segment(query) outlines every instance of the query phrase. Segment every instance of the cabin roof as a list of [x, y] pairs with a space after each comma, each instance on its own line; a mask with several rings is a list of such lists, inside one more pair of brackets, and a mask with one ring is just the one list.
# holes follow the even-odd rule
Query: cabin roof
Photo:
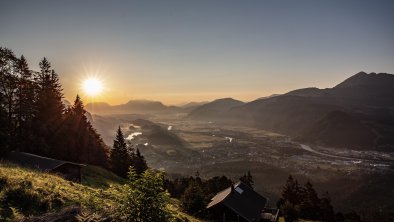
[[54, 159], [41, 156], [33, 154], [15, 151], [11, 151], [6, 155], [4, 159], [11, 162], [22, 166], [39, 169], [45, 171], [50, 171], [55, 169], [63, 165], [71, 165], [76, 167], [80, 167], [84, 165], [80, 164], [79, 164], [71, 162]]
[[240, 181], [234, 185], [220, 192], [213, 197], [207, 207], [209, 209], [221, 204], [230, 209], [236, 213], [240, 216], [249, 221], [259, 221], [261, 217], [261, 214], [267, 202], [267, 198], [263, 197], [247, 185]]

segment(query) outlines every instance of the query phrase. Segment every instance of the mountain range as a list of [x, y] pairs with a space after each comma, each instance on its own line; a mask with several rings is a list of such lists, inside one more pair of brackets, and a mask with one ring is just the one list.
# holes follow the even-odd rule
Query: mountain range
[[147, 113], [166, 112], [177, 112], [182, 111], [182, 107], [171, 106], [167, 106], [162, 103], [158, 101], [142, 100], [131, 100], [125, 104], [115, 105], [112, 106], [107, 103], [102, 102], [92, 103], [88, 103], [85, 108], [91, 113], [104, 115], [107, 114], [129, 114], [133, 113], [137, 114], [139, 113], [143, 114]]
[[313, 88], [298, 89], [285, 94], [272, 97], [258, 99], [249, 103], [236, 102], [231, 99], [217, 100], [195, 109], [187, 116], [192, 119], [215, 121], [222, 123], [247, 125], [272, 131], [288, 135], [299, 141], [328, 146], [367, 150], [391, 150], [394, 143], [394, 75], [385, 73], [369, 73], [361, 72], [354, 75], [332, 88], [323, 89]]
[[287, 135], [301, 142], [320, 145], [363, 150], [377, 150], [392, 151], [394, 143], [394, 75], [385, 73], [370, 73], [360, 72], [331, 88], [321, 89], [312, 87], [294, 90], [284, 94], [260, 98], [250, 102], [245, 102], [229, 98], [218, 99], [211, 102], [197, 103], [193, 102], [180, 106], [167, 106], [158, 101], [138, 100], [132, 100], [125, 104], [112, 106], [106, 103], [91, 103], [86, 105], [87, 110], [95, 114], [168, 113], [187, 113], [186, 118], [191, 120], [210, 121], [222, 124], [232, 124], [259, 128]]

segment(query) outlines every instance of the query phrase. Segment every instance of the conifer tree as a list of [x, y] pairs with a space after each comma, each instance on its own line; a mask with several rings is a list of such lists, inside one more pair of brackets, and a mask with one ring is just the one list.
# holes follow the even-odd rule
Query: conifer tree
[[301, 217], [305, 219], [316, 220], [319, 218], [320, 200], [311, 182], [309, 180], [305, 185], [305, 186], [301, 203]]
[[137, 174], [137, 175], [141, 175], [148, 167], [146, 161], [144, 157], [140, 152], [138, 148], [137, 147], [135, 155], [132, 158], [132, 163], [131, 163], [135, 170]]
[[299, 216], [299, 214], [300, 204], [302, 200], [302, 189], [297, 180], [296, 180], [291, 176], [293, 175], [289, 175], [289, 176], [284, 187], [283, 188], [282, 193], [282, 197], [278, 200], [277, 205], [278, 208], [281, 209], [281, 213], [284, 215], [285, 219], [286, 222], [291, 221], [295, 221]]
[[54, 148], [56, 143], [63, 139], [58, 135], [59, 131], [59, 128], [63, 121], [63, 114], [65, 109], [62, 100], [63, 97], [61, 85], [58, 76], [55, 71], [51, 69], [51, 65], [45, 57], [39, 64], [41, 70], [37, 78], [38, 90], [37, 101], [35, 105], [36, 110], [34, 122], [34, 131], [41, 140], [37, 140], [38, 144], [34, 144], [32, 147], [36, 149], [30, 151], [43, 155], [47, 155], [53, 152], [49, 148]]
[[254, 183], [253, 178], [250, 171], [249, 171], [241, 177], [240, 180], [241, 181], [250, 187], [253, 188]]
[[33, 77], [32, 72], [29, 68], [28, 64], [24, 56], [22, 55], [18, 62], [18, 70], [19, 74], [17, 94], [17, 101], [15, 105], [17, 120], [16, 129], [17, 127], [16, 135], [16, 139], [18, 148], [22, 150], [26, 147], [30, 145], [31, 135], [30, 135], [32, 123], [34, 116], [34, 106], [33, 106], [35, 99], [35, 84], [33, 81]]
[[6, 127], [6, 133], [8, 140], [8, 146], [11, 150], [15, 145], [15, 137], [16, 123], [15, 112], [16, 94], [18, 86], [18, 73], [17, 66], [18, 60], [14, 54], [10, 49], [0, 47], [0, 94], [2, 97], [1, 105], [3, 109], [3, 115], [4, 127]]
[[289, 176], [283, 189], [282, 194], [282, 198], [286, 201], [287, 201], [293, 205], [298, 205], [301, 203], [302, 195], [302, 189], [298, 182], [298, 181], [293, 179], [292, 175], [289, 175]]
[[83, 103], [78, 94], [73, 105], [66, 110], [64, 123], [60, 134], [67, 138], [65, 145], [59, 144], [58, 143], [57, 147], [62, 147], [55, 156], [63, 155], [63, 160], [65, 153], [68, 160], [83, 163], [87, 163], [107, 167], [107, 150], [106, 146], [100, 137], [94, 129], [91, 124], [88, 120], [86, 116], [86, 111], [84, 107]]
[[125, 178], [127, 177], [128, 171], [131, 164], [130, 157], [127, 149], [127, 145], [124, 138], [123, 132], [122, 132], [120, 126], [117, 131], [115, 140], [114, 141], [112, 150], [111, 154], [111, 158], [112, 170], [118, 175]]
[[187, 212], [195, 215], [201, 213], [205, 208], [208, 203], [208, 201], [206, 198], [206, 196], [203, 191], [199, 184], [196, 182], [191, 182], [184, 192], [184, 193], [181, 198], [182, 204], [182, 208]]
[[322, 198], [320, 200], [320, 207], [321, 215], [320, 219], [323, 221], [335, 221], [335, 214], [333, 208], [333, 207], [331, 204], [331, 199], [327, 191], [326, 193], [324, 193]]

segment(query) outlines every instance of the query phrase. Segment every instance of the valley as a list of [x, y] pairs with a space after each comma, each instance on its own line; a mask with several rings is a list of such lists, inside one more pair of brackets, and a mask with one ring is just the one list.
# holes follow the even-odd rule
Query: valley
[[[225, 175], [235, 180], [250, 169], [255, 179], [255, 189], [270, 198], [270, 204], [274, 206], [280, 194], [283, 183], [289, 174], [294, 175], [302, 184], [310, 179], [321, 193], [328, 191], [332, 197], [334, 205], [344, 210], [358, 209], [357, 205], [351, 207], [346, 204], [352, 193], [362, 188], [358, 185], [370, 177], [389, 175], [393, 175], [394, 157], [393, 153], [374, 151], [360, 151], [348, 149], [323, 147], [322, 146], [301, 144], [294, 141], [288, 136], [260, 129], [230, 124], [216, 123], [212, 121], [202, 121], [186, 119], [184, 115], [178, 113], [173, 115], [151, 115], [148, 121], [141, 119], [137, 116], [133, 116], [128, 119], [123, 116], [99, 117], [117, 120], [124, 132], [125, 136], [133, 147], [137, 147], [146, 158], [150, 166], [157, 169], [164, 169], [170, 177], [194, 175], [197, 171], [201, 177], [207, 178], [219, 175]], [[97, 127], [99, 133], [105, 138], [111, 138], [106, 133], [115, 132], [116, 125], [114, 129], [110, 131], [108, 127], [103, 128]], [[106, 144], [111, 145], [111, 141], [107, 139]], [[393, 192], [389, 190], [389, 195], [393, 196]]]
[[270, 205], [274, 207], [281, 194], [284, 181], [291, 174], [302, 184], [311, 181], [321, 195], [328, 192], [336, 209], [345, 212], [355, 211], [360, 213], [367, 208], [372, 212], [393, 212], [394, 186], [394, 165], [393, 140], [394, 130], [393, 93], [394, 75], [385, 73], [371, 73], [359, 72], [333, 87], [324, 89], [312, 88], [297, 89], [287, 93], [245, 102], [230, 98], [223, 98], [197, 105], [193, 108], [168, 106], [156, 101], [141, 101], [131, 100], [126, 104], [102, 107], [92, 104], [87, 106], [92, 114], [93, 124], [107, 145], [112, 145], [116, 129], [120, 126], [131, 147], [140, 150], [151, 167], [165, 170], [170, 179], [198, 174], [204, 178], [224, 175], [236, 181], [248, 171], [252, 172], [256, 190], [270, 199]]

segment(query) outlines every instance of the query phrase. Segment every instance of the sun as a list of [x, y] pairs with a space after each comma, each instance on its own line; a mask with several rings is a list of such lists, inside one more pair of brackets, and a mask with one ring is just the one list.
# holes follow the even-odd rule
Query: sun
[[89, 78], [85, 80], [84, 80], [82, 84], [82, 88], [85, 93], [90, 96], [96, 96], [100, 94], [102, 92], [103, 88], [102, 81], [96, 78]]

